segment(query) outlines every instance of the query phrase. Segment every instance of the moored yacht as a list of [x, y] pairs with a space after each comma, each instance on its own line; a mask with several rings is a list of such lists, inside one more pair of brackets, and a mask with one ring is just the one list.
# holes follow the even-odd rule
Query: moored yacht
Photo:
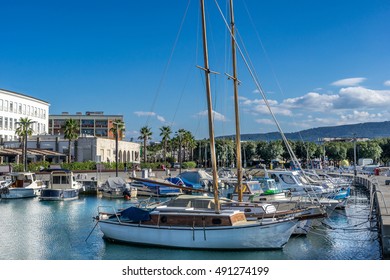
[[6, 199], [27, 198], [34, 197], [40, 194], [41, 191], [46, 188], [45, 184], [42, 180], [38, 180], [35, 173], [31, 172], [13, 172], [9, 174], [9, 179], [2, 182], [0, 189], [0, 198]]
[[80, 182], [76, 181], [72, 171], [66, 170], [57, 170], [51, 172], [49, 184], [47, 189], [42, 190], [38, 200], [45, 201], [60, 201], [73, 200], [79, 198], [79, 191], [84, 187]]

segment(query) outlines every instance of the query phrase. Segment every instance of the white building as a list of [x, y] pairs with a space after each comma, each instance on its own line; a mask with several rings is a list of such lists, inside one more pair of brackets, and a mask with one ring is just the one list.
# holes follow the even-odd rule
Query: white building
[[[81, 162], [85, 161], [106, 162], [115, 162], [116, 158], [115, 159], [116, 144], [115, 140], [96, 137], [86, 137], [81, 137], [77, 139], [76, 157], [77, 161]], [[139, 143], [124, 141], [118, 141], [118, 162], [129, 163], [140, 163], [140, 145]]]
[[[83, 162], [87, 161], [102, 162], [115, 162], [115, 158], [116, 144], [115, 140], [91, 136], [85, 136], [71, 142], [71, 153], [72, 161]], [[29, 137], [27, 145], [28, 149], [28, 161], [32, 161], [47, 160], [54, 163], [58, 163], [65, 162], [67, 158], [69, 141], [60, 136], [46, 135]], [[118, 162], [140, 164], [140, 143], [124, 141], [118, 141]], [[6, 141], [0, 151], [0, 163], [11, 162], [19, 162], [21, 159], [21, 144], [20, 140]], [[39, 152], [44, 153], [44, 156], [37, 153]]]
[[8, 141], [17, 140], [18, 136], [14, 133], [17, 126], [17, 122], [22, 118], [28, 118], [34, 122], [32, 126], [34, 136], [35, 135], [48, 133], [49, 106], [51, 105], [48, 102], [26, 95], [2, 89], [0, 89], [0, 138], [3, 141]]

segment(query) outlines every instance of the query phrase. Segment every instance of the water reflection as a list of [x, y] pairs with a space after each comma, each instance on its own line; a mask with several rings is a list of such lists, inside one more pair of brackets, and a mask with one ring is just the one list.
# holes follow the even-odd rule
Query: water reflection
[[242, 260], [246, 259], [287, 260], [346, 260], [350, 259], [363, 260], [380, 259], [381, 255], [377, 231], [369, 226], [376, 221], [369, 221], [369, 207], [366, 193], [356, 188], [353, 197], [346, 210], [337, 210], [320, 225], [316, 227], [306, 236], [293, 236], [282, 250], [256, 251], [217, 251], [185, 250], [126, 245], [106, 242], [103, 237], [93, 218], [97, 213], [97, 208], [102, 205], [111, 206], [116, 209], [124, 207], [124, 200], [113, 200], [92, 196], [86, 196], [74, 201], [60, 202], [40, 201], [36, 198], [16, 200], [0, 200], [0, 224], [1, 228], [0, 249], [0, 259], [7, 260], [112, 260], [163, 260], [176, 259], [187, 260], [220, 259]]

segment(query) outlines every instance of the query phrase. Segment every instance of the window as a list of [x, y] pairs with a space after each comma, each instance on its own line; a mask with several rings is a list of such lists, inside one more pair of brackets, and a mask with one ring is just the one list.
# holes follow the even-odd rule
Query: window
[[10, 123], [9, 124], [10, 130], [13, 130], [13, 118], [10, 118]]
[[13, 104], [12, 100], [9, 104], [9, 111], [12, 112], [13, 112]]
[[3, 110], [3, 101], [4, 100], [0, 99], [0, 110]]
[[0, 129], [4, 128], [3, 127], [3, 118], [4, 117], [0, 116]]
[[18, 113], [21, 114], [22, 114], [22, 104], [19, 104], [19, 109]]
[[81, 126], [84, 127], [89, 127], [93, 128], [94, 126], [94, 120], [90, 120], [84, 119], [82, 120], [81, 121]]
[[6, 116], [4, 119], [4, 129], [8, 129], [8, 119]]
[[9, 101], [5, 100], [4, 105], [4, 111], [8, 111], [8, 102]]
[[24, 114], [26, 114], [26, 106], [27, 105], [23, 104], [23, 109], [22, 114], [26, 115]]
[[283, 181], [288, 184], [294, 184], [295, 182], [292, 176], [284, 174], [280, 174], [282, 175], [280, 176]]

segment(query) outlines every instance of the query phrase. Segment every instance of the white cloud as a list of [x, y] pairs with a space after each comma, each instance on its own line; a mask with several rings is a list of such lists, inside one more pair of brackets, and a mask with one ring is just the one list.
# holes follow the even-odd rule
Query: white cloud
[[366, 111], [359, 111], [355, 110], [352, 112], [353, 113], [340, 115], [340, 120], [343, 124], [346, 123], [350, 123], [351, 121], [355, 123], [356, 122], [361, 122], [378, 121], [382, 121], [383, 115], [380, 113], [373, 113], [373, 114]]
[[343, 79], [336, 81], [332, 83], [331, 84], [331, 85], [336, 86], [342, 86], [340, 87], [347, 86], [358, 86], [358, 85], [366, 80], [366, 78], [360, 77], [356, 78], [351, 78]]
[[133, 113], [139, 117], [156, 117], [157, 120], [163, 123], [166, 123], [166, 121], [164, 117], [156, 114], [157, 113], [152, 112], [138, 111], [137, 111]]
[[268, 124], [275, 124], [275, 122], [273, 120], [269, 119], [256, 119], [255, 122], [257, 123], [270, 125]]
[[[243, 107], [244, 111], [248, 112], [254, 115], [263, 114], [270, 114], [269, 110], [265, 103], [266, 102], [262, 99], [257, 99], [251, 100], [247, 98], [241, 98], [241, 104]], [[273, 113], [275, 114], [287, 116], [291, 116], [292, 114], [291, 110], [287, 108], [280, 106], [276, 100], [268, 100], [268, 104], [269, 104]]]
[[157, 114], [153, 112], [135, 111], [137, 112], [135, 112], [133, 113], [139, 117], [146, 116], [154, 116]]
[[384, 82], [385, 87], [386, 86], [390, 86], [390, 80], [388, 80]]
[[[227, 120], [227, 118], [223, 115], [215, 111], [213, 111], [213, 116], [215, 121], [219, 121], [226, 122]], [[207, 117], [208, 115], [208, 111], [206, 110], [198, 113], [197, 114], [197, 115], [203, 117]]]
[[165, 123], [166, 122], [164, 117], [157, 115], [156, 117], [160, 122]]
[[309, 111], [324, 111], [328, 110], [333, 107], [333, 103], [339, 98], [337, 95], [333, 95], [321, 94], [313, 92], [310, 92], [305, 95], [300, 97], [292, 98], [285, 99], [282, 104], [282, 106], [284, 106], [288, 108], [304, 108]]
[[341, 109], [367, 108], [373, 109], [383, 107], [387, 107], [390, 103], [390, 90], [375, 90], [369, 89], [362, 87], [349, 87], [340, 89], [339, 96], [339, 100], [338, 98], [334, 105], [334, 108]]

